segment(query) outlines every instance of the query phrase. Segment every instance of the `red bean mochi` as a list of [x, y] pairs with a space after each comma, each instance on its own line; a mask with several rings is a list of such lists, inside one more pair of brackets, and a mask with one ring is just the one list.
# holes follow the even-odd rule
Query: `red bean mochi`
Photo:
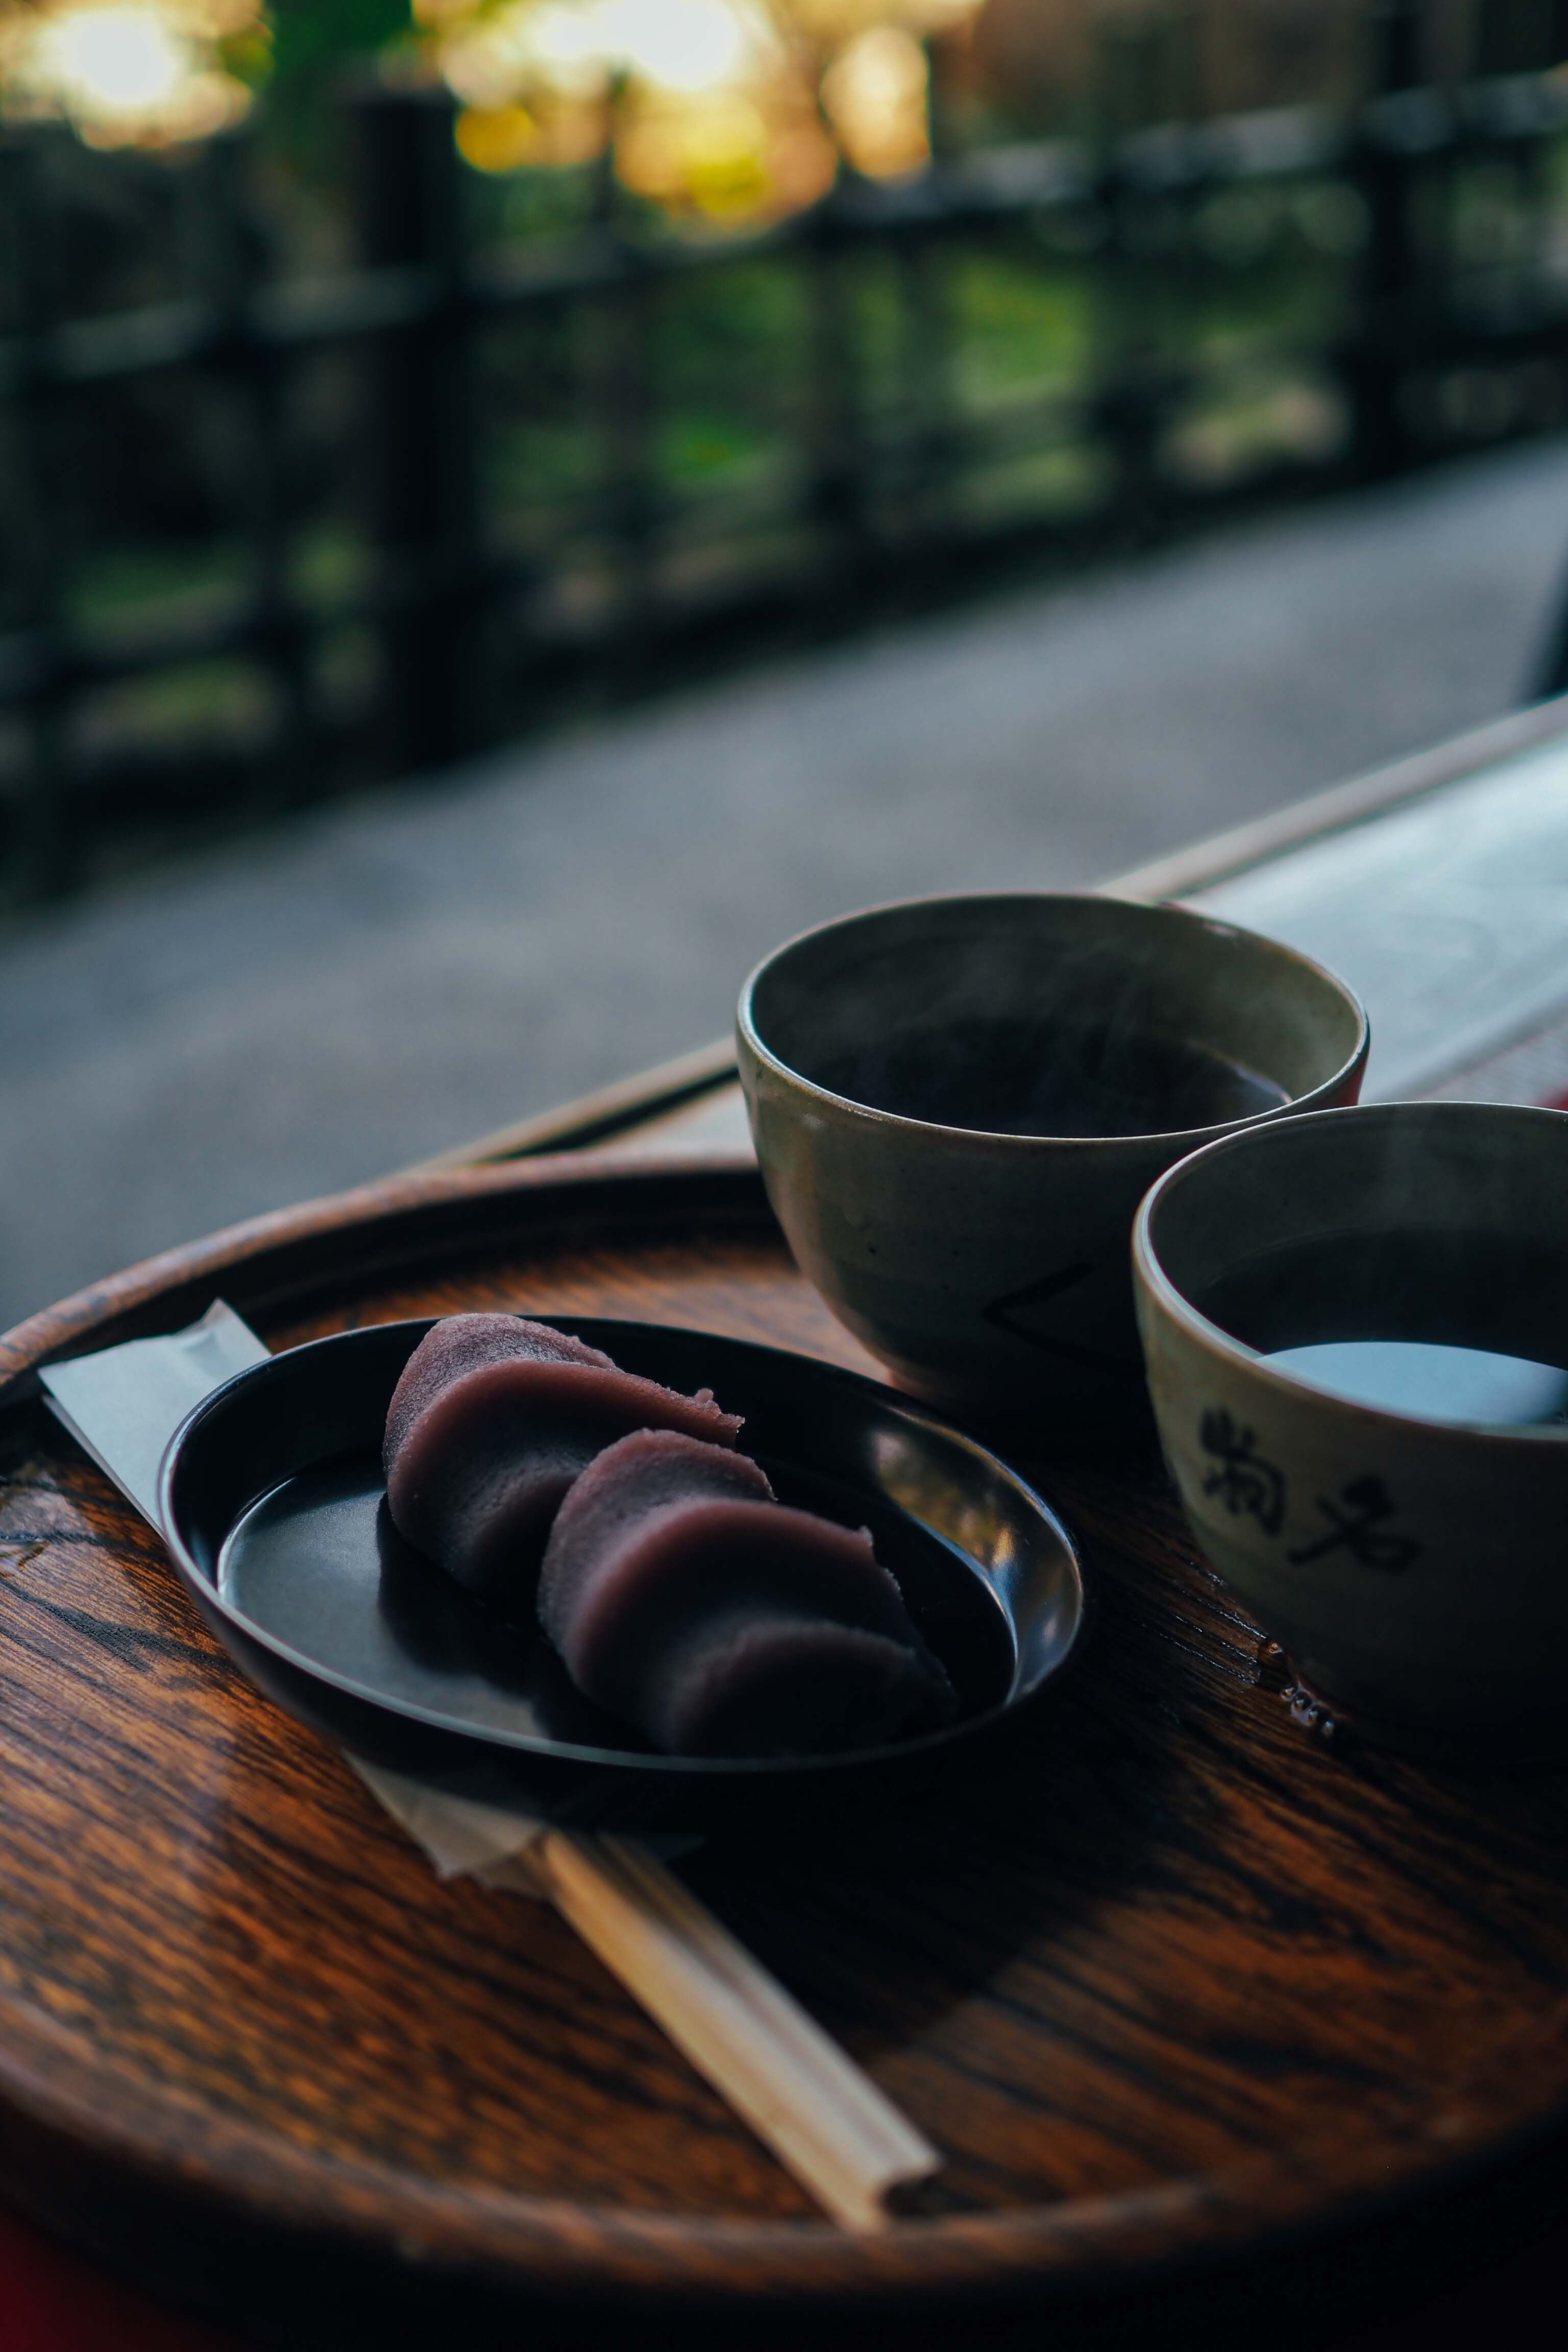
[[708, 1390], [688, 1397], [621, 1370], [604, 1353], [541, 1324], [502, 1313], [473, 1313], [437, 1321], [414, 1351], [392, 1396], [383, 1454], [390, 1516], [400, 1533], [475, 1595], [513, 1614], [528, 1613], [542, 1553], [562, 1499], [594, 1456], [632, 1430], [664, 1429], [701, 1439], [717, 1452], [733, 1447], [742, 1423], [721, 1411]]
[[671, 1430], [627, 1434], [599, 1454], [573, 1485], [554, 1521], [539, 1580], [539, 1617], [579, 1687], [600, 1706], [636, 1723], [658, 1747], [675, 1753], [761, 1756], [845, 1751], [943, 1722], [956, 1708], [952, 1687], [913, 1626], [894, 1579], [875, 1558], [869, 1535], [776, 1503], [763, 1471], [744, 1456]]

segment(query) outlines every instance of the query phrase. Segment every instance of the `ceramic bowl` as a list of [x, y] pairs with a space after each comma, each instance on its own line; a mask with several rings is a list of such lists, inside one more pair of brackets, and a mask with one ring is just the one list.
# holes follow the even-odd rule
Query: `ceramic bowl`
[[[1019, 1076], [1074, 1067], [1087, 1039], [1111, 1040], [1118, 1066], [1136, 1069], [1195, 1051], [1273, 1083], [1271, 1116], [1355, 1100], [1368, 1045], [1365, 1013], [1340, 981], [1282, 945], [1188, 912], [1083, 895], [990, 894], [892, 904], [837, 920], [784, 945], [754, 971], [740, 1000], [738, 1052], [755, 1145], [771, 1201], [801, 1267], [837, 1318], [914, 1392], [952, 1409], [1143, 1411], [1143, 1389], [1127, 1256], [1132, 1213], [1153, 1179], [1235, 1119], [1225, 1115], [1142, 1133], [1000, 1132], [977, 1121], [1042, 1110]], [[992, 1039], [1006, 1039], [1005, 1101], [991, 1091]]]
[[1153, 1187], [1133, 1234], [1139, 1312], [1152, 1402], [1167, 1461], [1206, 1556], [1285, 1651], [1309, 1690], [1376, 1736], [1416, 1748], [1481, 1741], [1558, 1745], [1568, 1619], [1568, 1428], [1443, 1422], [1326, 1394], [1259, 1356], [1243, 1328], [1272, 1352], [1353, 1337], [1457, 1345], [1568, 1365], [1568, 1114], [1496, 1104], [1373, 1105], [1226, 1138], [1186, 1160]]

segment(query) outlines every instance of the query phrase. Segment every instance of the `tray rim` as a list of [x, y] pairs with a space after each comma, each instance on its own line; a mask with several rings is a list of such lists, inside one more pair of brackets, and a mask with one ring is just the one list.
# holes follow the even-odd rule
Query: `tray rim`
[[[0, 2049], [0, 2180], [16, 2208], [39, 2211], [36, 2181], [58, 2173], [61, 2157], [90, 2167], [96, 2187], [136, 2192], [170, 2209], [196, 2204], [239, 2245], [282, 2238], [524, 2294], [570, 2294], [587, 2306], [646, 2292], [738, 2303], [761, 2294], [787, 2306], [899, 2305], [941, 2294], [1073, 2299], [1114, 2280], [1128, 2292], [1225, 2259], [1349, 2228], [1520, 2156], [1568, 2116], [1568, 1991], [1561, 1992], [1456, 2073], [1421, 2116], [1343, 2116], [1224, 2168], [1090, 2199], [900, 2221], [883, 2234], [850, 2238], [823, 2221], [754, 2221], [442, 2186], [389, 2167], [295, 2149], [277, 2132], [203, 2106], [178, 2087], [135, 2081], [17, 1998], [7, 2005]], [[389, 1181], [241, 1223], [88, 1286], [0, 1336], [0, 1403], [24, 1397], [38, 1367], [69, 1353], [170, 1327], [195, 1294], [227, 1275], [232, 1302], [276, 1310], [353, 1275], [417, 1262], [425, 1240], [451, 1258], [468, 1254], [485, 1235], [457, 1229], [460, 1211], [485, 1206], [547, 1223], [549, 1208], [595, 1203], [603, 1220], [618, 1206], [724, 1208], [757, 1229], [773, 1225], [758, 1170], [746, 1155], [658, 1159], [601, 1150]], [[83, 2241], [134, 2269], [136, 2241], [117, 2239], [110, 2217], [79, 2194], [71, 2227]]]

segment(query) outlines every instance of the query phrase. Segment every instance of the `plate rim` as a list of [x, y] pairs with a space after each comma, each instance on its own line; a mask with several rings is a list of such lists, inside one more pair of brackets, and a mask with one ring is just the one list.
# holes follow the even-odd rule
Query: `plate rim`
[[[194, 1557], [177, 1521], [174, 1489], [190, 1447], [208, 1416], [245, 1388], [263, 1388], [277, 1367], [307, 1353], [352, 1349], [390, 1330], [433, 1327], [440, 1317], [415, 1317], [362, 1325], [278, 1352], [229, 1376], [188, 1411], [165, 1446], [156, 1482], [160, 1532], [183, 1583], [198, 1588], [201, 1602], [293, 1670], [405, 1722], [469, 1740], [492, 1751], [707, 1784], [752, 1780], [773, 1786], [795, 1784], [893, 1760], [912, 1760], [963, 1745], [1038, 1702], [1080, 1654], [1090, 1602], [1080, 1549], [1059, 1514], [1022, 1474], [980, 1441], [890, 1385], [795, 1350], [720, 1333], [623, 1317], [528, 1315], [509, 1307], [520, 1318], [573, 1332], [585, 1326], [695, 1340], [769, 1359], [814, 1384], [849, 1386], [905, 1419], [921, 1423], [975, 1455], [1010, 1486], [1048, 1532], [1066, 1567], [1073, 1597], [1073, 1621], [1059, 1655], [1034, 1686], [961, 1720], [910, 1739], [832, 1754], [732, 1759], [591, 1747], [479, 1726], [402, 1701], [311, 1658], [239, 1610]], [[288, 1481], [255, 1494], [225, 1536], [226, 1544], [244, 1518]], [[906, 1514], [945, 1548], [958, 1549], [912, 1512]], [[984, 1566], [965, 1553], [971, 1571], [991, 1585]]]

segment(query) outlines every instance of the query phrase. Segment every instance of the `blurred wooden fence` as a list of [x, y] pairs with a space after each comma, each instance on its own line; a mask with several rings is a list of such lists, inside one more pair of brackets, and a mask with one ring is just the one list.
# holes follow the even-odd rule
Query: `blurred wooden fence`
[[[1456, 91], [1413, 86], [1396, 47], [1384, 59], [1384, 93], [1348, 120], [1294, 110], [1152, 128], [1097, 147], [1063, 142], [942, 156], [917, 181], [883, 186], [848, 178], [817, 208], [758, 235], [686, 236], [627, 214], [606, 170], [594, 218], [566, 236], [476, 242], [444, 98], [381, 88], [351, 106], [359, 267], [327, 282], [270, 282], [247, 228], [247, 148], [220, 141], [189, 169], [203, 224], [202, 279], [182, 298], [96, 318], [64, 315], [49, 270], [38, 140], [16, 139], [0, 155], [14, 282], [9, 331], [0, 338], [0, 498], [7, 513], [0, 663], [0, 856], [13, 898], [63, 888], [125, 828], [250, 820], [353, 780], [437, 766], [561, 709], [595, 679], [629, 690], [804, 630], [836, 630], [953, 590], [1012, 560], [1130, 545], [1207, 511], [1398, 471], [1442, 452], [1568, 418], [1568, 254], [1558, 193], [1568, 93], [1552, 75], [1496, 76]], [[212, 591], [159, 613], [83, 603], [82, 434], [113, 431], [103, 394], [161, 381], [191, 409], [221, 403], [237, 452], [228, 572]], [[707, 492], [673, 479], [661, 457], [661, 334], [684, 286], [756, 268], [788, 270], [799, 301], [784, 463]], [[1092, 331], [1065, 374], [1007, 403], [966, 406], [952, 286], [962, 256], [999, 247], [1088, 290]], [[1250, 444], [1242, 378], [1258, 381], [1259, 340], [1222, 315], [1247, 265], [1237, 193], [1304, 192], [1333, 230], [1333, 299], [1272, 330], [1270, 366], [1294, 371], [1297, 430]], [[489, 348], [517, 328], [570, 341], [580, 478], [497, 495], [490, 459], [497, 427], [529, 409], [527, 354], [496, 387]], [[296, 378], [328, 355], [353, 387], [341, 465], [357, 553], [323, 585], [299, 555], [311, 493], [292, 457]], [[174, 689], [205, 676], [248, 680], [246, 725], [205, 727], [204, 700]], [[975, 488], [1058, 454], [1068, 490], [988, 500]], [[868, 267], [879, 271], [884, 343], [868, 362], [860, 306]], [[113, 714], [151, 691], [152, 725], [120, 726]], [[1220, 326], [1198, 331], [1218, 289]], [[175, 718], [158, 724], [160, 680]]]

